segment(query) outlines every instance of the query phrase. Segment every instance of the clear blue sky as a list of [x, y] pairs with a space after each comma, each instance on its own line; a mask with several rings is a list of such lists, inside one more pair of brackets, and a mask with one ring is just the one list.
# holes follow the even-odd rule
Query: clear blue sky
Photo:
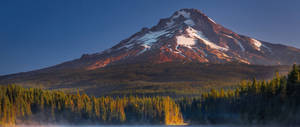
[[6, 0], [0, 0], [0, 75], [22, 72], [43, 68], [80, 57], [83, 53], [92, 53], [99, 52], [116, 44], [121, 40], [126, 38], [138, 31], [143, 27], [150, 27], [158, 23], [159, 19], [168, 17], [176, 11], [182, 8], [194, 8], [199, 9], [218, 23], [238, 33], [250, 36], [258, 39], [276, 43], [280, 43], [300, 48], [300, 0], [105, 0]]

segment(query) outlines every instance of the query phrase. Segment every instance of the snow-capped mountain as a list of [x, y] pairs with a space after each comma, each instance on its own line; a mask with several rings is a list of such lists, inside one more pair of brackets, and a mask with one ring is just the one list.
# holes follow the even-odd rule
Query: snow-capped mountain
[[91, 54], [84, 54], [81, 58], [55, 66], [48, 69], [69, 68], [85, 68], [89, 70], [100, 68], [113, 64], [145, 62], [150, 63], [179, 62], [177, 61], [188, 62], [215, 63], [236, 62], [250, 64], [277, 65], [283, 65], [287, 64], [300, 63], [300, 50], [296, 48], [286, 46], [278, 44], [274, 44], [262, 41], [254, 38], [241, 35], [230, 30], [217, 23], [198, 10], [194, 9], [181, 9], [173, 14], [170, 18], [160, 19], [159, 23], [151, 28], [144, 28], [140, 31], [109, 49], [99, 53]]
[[[118, 94], [123, 95], [130, 91], [140, 91], [144, 95], [157, 95], [157, 93], [164, 95], [177, 95], [173, 91], [182, 91], [183, 89], [191, 92], [200, 91], [204, 88], [212, 86], [221, 87], [233, 85], [242, 80], [246, 80], [255, 77], [262, 79], [269, 79], [274, 76], [274, 72], [277, 71], [282, 74], [286, 74], [289, 70], [289, 66], [263, 66], [266, 65], [283, 65], [296, 63], [300, 64], [300, 49], [277, 44], [273, 44], [249, 37], [238, 34], [218, 24], [208, 17], [199, 11], [194, 9], [183, 9], [174, 13], [171, 17], [160, 20], [158, 24], [149, 29], [145, 28], [109, 49], [95, 54], [85, 54], [80, 58], [47, 68], [33, 71], [2, 76], [0, 76], [0, 84], [13, 84], [22, 85], [28, 87], [42, 87], [52, 89], [64, 89], [72, 91], [77, 88], [83, 90], [89, 94], [96, 95], [111, 95]], [[231, 63], [229, 64], [217, 64], [219, 63]], [[197, 64], [199, 63], [210, 63], [208, 64]], [[246, 63], [244, 64], [234, 64], [236, 63]]]

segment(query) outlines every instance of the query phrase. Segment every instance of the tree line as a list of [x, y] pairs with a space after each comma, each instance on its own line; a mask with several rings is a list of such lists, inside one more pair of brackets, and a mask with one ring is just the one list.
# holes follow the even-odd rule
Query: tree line
[[170, 125], [175, 124], [182, 124], [183, 122], [179, 107], [171, 97], [119, 97], [115, 98], [109, 97], [96, 97], [78, 93], [74, 95], [65, 93], [60, 91], [50, 91], [37, 88], [23, 88], [19, 86], [11, 85], [0, 87], [0, 125], [11, 126], [19, 123], [26, 124], [43, 124], [47, 123], [56, 124], [166, 124]]
[[190, 98], [186, 97], [178, 99], [177, 102], [181, 107], [181, 111], [185, 120], [193, 124], [215, 124], [220, 123], [253, 124], [282, 124], [299, 125], [300, 123], [300, 66], [294, 65], [292, 71], [286, 76], [281, 76], [277, 73], [273, 79], [269, 81], [257, 81], [255, 78], [251, 81], [246, 82], [246, 81], [241, 82], [238, 88], [225, 90], [223, 89], [215, 90], [217, 89], [211, 89], [211, 91], [203, 93], [201, 97], [195, 98]]

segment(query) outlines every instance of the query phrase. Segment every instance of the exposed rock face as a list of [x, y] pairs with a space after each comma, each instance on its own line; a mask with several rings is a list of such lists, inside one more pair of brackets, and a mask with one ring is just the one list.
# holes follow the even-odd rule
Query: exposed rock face
[[195, 9], [183, 9], [176, 12], [169, 18], [161, 19], [157, 25], [152, 27], [151, 29], [145, 28], [111, 48], [99, 53], [87, 55], [83, 55], [80, 59], [75, 60], [58, 65], [47, 69], [72, 68], [84, 68], [90, 70], [104, 67], [111, 64], [145, 62], [150, 63], [160, 63], [176, 61], [189, 62], [214, 63], [237, 62], [249, 64], [278, 65], [283, 65], [287, 64], [300, 63], [300, 50], [295, 48], [277, 44], [273, 44], [238, 34], [218, 24], [201, 12]]

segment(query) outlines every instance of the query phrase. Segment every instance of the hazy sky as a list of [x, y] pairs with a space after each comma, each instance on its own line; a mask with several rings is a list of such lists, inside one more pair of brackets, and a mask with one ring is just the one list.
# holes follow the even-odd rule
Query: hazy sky
[[300, 48], [300, 0], [105, 0], [5, 0], [0, 0], [0, 75], [8, 74], [33, 70], [54, 65], [66, 61], [78, 58], [85, 53], [92, 53], [99, 52], [116, 44], [120, 41], [139, 31], [143, 27], [150, 27], [158, 23], [159, 19], [171, 16], [176, 11], [182, 8], [195, 8], [200, 10], [218, 23], [238, 33], [274, 43], [280, 43]]

